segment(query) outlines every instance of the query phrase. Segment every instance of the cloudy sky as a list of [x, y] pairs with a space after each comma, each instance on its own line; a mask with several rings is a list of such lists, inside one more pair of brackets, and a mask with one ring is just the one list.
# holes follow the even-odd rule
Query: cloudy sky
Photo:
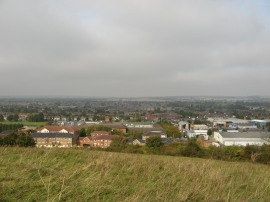
[[116, 0], [112, 1], [106, 0], [58, 0], [27, 0], [23, 1], [7, 0], [0, 0], [0, 96], [97, 96], [106, 97], [169, 96], [234, 95], [232, 96], [261, 95], [270, 96], [269, 86], [270, 82], [270, 0], [260, 0]]

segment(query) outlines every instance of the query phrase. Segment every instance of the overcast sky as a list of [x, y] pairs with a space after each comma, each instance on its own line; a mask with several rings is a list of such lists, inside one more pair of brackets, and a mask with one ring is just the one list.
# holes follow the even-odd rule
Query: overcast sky
[[238, 96], [255, 95], [270, 95], [270, 0], [254, 0], [111, 0], [84, 1], [76, 0], [27, 0], [23, 1], [13, 0], [0, 0], [0, 96], [99, 96], [110, 97], [161, 96], [183, 96], [190, 95], [194, 96], [211, 95], [219, 96], [226, 95]]

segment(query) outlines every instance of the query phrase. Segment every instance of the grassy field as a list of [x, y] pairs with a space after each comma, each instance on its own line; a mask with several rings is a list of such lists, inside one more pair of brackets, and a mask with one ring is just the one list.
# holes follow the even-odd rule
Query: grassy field
[[23, 124], [25, 126], [34, 126], [38, 127], [47, 125], [49, 123], [47, 122], [0, 122], [0, 123], [5, 124]]
[[87, 149], [49, 149], [27, 148], [0, 148], [0, 201], [270, 201], [270, 167], [265, 165], [261, 165], [249, 163], [240, 163], [180, 157], [159, 156], [128, 154], [91, 151]]

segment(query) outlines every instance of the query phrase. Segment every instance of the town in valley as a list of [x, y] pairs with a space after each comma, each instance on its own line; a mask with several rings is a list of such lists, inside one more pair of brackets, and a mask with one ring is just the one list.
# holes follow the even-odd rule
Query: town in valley
[[0, 136], [2, 145], [7, 145], [14, 136], [18, 137], [27, 135], [33, 139], [35, 147], [55, 147], [68, 148], [72, 147], [95, 148], [109, 148], [112, 143], [114, 147], [121, 145], [138, 145], [142, 147], [147, 147], [147, 143], [151, 141], [159, 141], [160, 145], [181, 144], [187, 144], [191, 141], [195, 142], [204, 148], [215, 147], [240, 146], [254, 145], [259, 146], [266, 145], [270, 145], [270, 99], [266, 97], [161, 97], [139, 98], [6, 98], [0, 98], [0, 115], [1, 121]]

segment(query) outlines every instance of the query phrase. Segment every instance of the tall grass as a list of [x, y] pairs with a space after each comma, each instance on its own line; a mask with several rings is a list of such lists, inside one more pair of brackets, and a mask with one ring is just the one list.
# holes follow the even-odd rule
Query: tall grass
[[270, 201], [270, 167], [266, 165], [261, 165], [249, 163], [239, 163], [181, 157], [159, 156], [91, 151], [87, 149], [51, 149], [29, 148], [0, 148], [0, 201]]

